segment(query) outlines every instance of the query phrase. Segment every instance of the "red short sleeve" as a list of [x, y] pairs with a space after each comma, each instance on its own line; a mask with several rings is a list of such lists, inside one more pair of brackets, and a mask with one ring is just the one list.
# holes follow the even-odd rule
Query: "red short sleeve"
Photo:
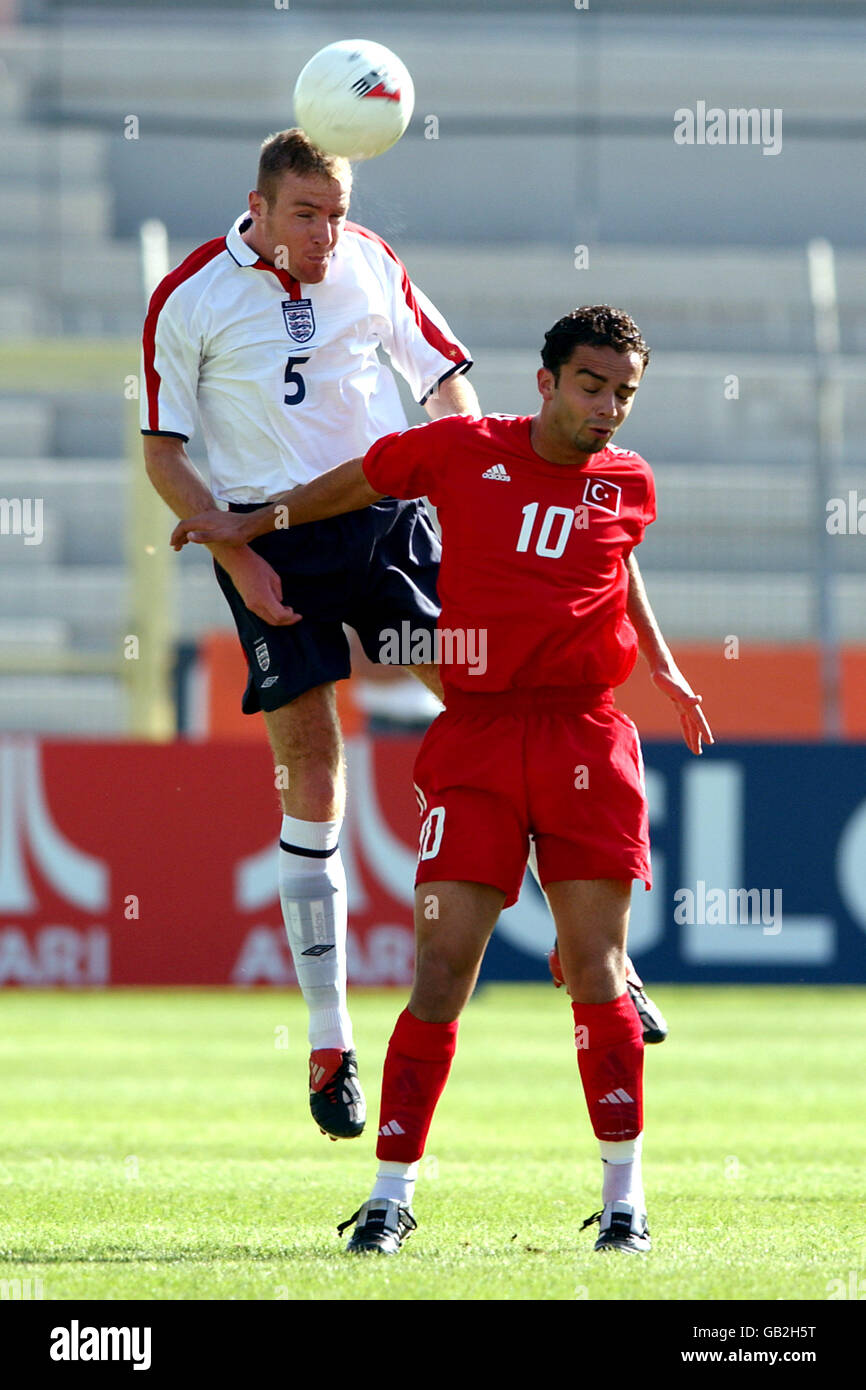
[[651, 470], [647, 464], [646, 470], [647, 484], [647, 494], [644, 508], [643, 523], [645, 527], [655, 521], [657, 515], [656, 506], [656, 495], [654, 478]]
[[385, 436], [372, 445], [363, 459], [362, 467], [369, 484], [380, 493], [402, 499], [426, 497], [437, 506], [442, 483], [444, 465], [449, 453], [443, 447], [447, 432], [442, 428], [451, 425], [455, 417], [449, 417]]

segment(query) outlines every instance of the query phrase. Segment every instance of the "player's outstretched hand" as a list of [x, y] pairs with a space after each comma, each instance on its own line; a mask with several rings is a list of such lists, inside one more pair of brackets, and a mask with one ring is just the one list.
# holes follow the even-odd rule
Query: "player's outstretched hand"
[[254, 614], [270, 625], [287, 626], [301, 621], [302, 616], [282, 603], [282, 585], [279, 575], [261, 556], [247, 547], [214, 547], [214, 555], [218, 562], [228, 573], [247, 608]]
[[712, 745], [714, 739], [701, 707], [701, 697], [695, 694], [675, 664], [671, 663], [652, 671], [652, 679], [657, 688], [674, 702], [677, 709], [684, 741], [692, 753], [698, 755], [702, 754], [702, 741]]
[[229, 512], [216, 509], [210, 509], [179, 522], [175, 527], [171, 537], [171, 543], [174, 549], [178, 551], [189, 541], [205, 544], [219, 543], [234, 546], [241, 546], [246, 544], [250, 537], [247, 533], [247, 514]]

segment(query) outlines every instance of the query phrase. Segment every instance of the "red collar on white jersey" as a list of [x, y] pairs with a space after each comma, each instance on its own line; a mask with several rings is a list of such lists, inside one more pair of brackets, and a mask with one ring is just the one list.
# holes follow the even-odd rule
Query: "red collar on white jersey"
[[250, 213], [244, 213], [235, 222], [226, 236], [226, 249], [236, 263], [243, 268], [255, 268], [269, 271], [277, 277], [282, 288], [294, 298], [300, 297], [300, 282], [286, 270], [277, 267], [261, 258], [255, 250], [244, 241], [241, 233], [251, 225]]

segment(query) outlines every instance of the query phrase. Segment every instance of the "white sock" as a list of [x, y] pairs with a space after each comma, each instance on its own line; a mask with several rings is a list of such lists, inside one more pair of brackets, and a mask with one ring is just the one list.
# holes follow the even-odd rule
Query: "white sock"
[[347, 899], [345, 874], [337, 845], [341, 822], [310, 822], [283, 815], [279, 854], [279, 888], [284, 920], [298, 981], [309, 1010], [309, 1041], [311, 1049], [332, 1048], [347, 1050], [354, 1045], [346, 998], [346, 953]]
[[411, 1207], [417, 1174], [420, 1161], [405, 1163], [380, 1160], [376, 1178], [371, 1194], [371, 1199], [384, 1198], [398, 1201]]
[[602, 1200], [604, 1205], [617, 1201], [627, 1201], [641, 1215], [646, 1211], [641, 1168], [642, 1134], [629, 1141], [599, 1141], [604, 1174]]

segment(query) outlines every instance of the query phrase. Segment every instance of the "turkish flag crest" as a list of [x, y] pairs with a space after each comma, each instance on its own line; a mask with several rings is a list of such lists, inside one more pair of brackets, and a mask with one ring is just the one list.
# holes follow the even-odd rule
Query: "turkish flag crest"
[[587, 506], [595, 507], [617, 517], [620, 512], [621, 488], [616, 484], [599, 477], [593, 477], [586, 480], [582, 503]]

